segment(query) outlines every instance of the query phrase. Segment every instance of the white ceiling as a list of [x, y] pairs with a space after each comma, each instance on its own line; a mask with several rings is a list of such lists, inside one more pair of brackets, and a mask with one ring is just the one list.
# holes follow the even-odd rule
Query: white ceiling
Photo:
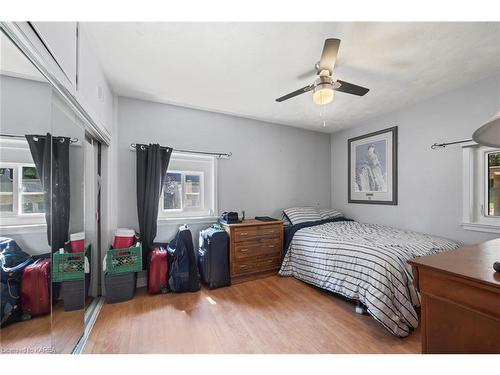
[[[114, 91], [120, 95], [247, 117], [282, 124], [329, 132], [354, 125], [373, 116], [390, 111], [500, 72], [500, 23], [87, 23], [83, 26], [89, 31], [96, 44], [98, 56]], [[341, 38], [341, 43], [334, 78], [371, 88], [364, 98], [337, 92], [334, 103], [321, 107], [313, 104], [311, 92], [281, 103], [274, 102], [276, 98], [313, 82], [315, 75], [300, 77], [312, 69], [320, 56], [325, 38]], [[322, 127], [323, 118], [326, 119], [326, 129]]]

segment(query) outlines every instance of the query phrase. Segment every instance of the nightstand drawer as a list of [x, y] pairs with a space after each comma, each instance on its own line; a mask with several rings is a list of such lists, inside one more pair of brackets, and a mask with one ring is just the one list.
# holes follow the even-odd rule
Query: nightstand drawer
[[237, 259], [245, 259], [253, 257], [258, 257], [266, 255], [270, 255], [279, 256], [281, 252], [281, 242], [280, 238], [269, 238], [265, 239], [251, 241], [239, 242], [235, 244], [234, 251], [234, 257]]
[[281, 226], [277, 225], [271, 225], [263, 227], [261, 226], [256, 227], [240, 228], [234, 228], [234, 241], [237, 242], [246, 241], [255, 239], [259, 239], [263, 237], [280, 237]]
[[280, 262], [280, 257], [273, 257], [271, 258], [264, 258], [253, 260], [245, 260], [234, 262], [232, 265], [232, 275], [239, 275], [257, 272], [267, 271], [279, 268]]

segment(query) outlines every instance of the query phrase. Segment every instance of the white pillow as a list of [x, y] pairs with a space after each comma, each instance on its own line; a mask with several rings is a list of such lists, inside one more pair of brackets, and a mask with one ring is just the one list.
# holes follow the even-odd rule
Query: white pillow
[[283, 211], [286, 216], [293, 225], [306, 222], [317, 221], [321, 220], [321, 217], [315, 207], [296, 207], [294, 208], [288, 208]]
[[343, 216], [343, 214], [339, 211], [332, 208], [326, 208], [324, 209], [319, 209], [318, 212], [322, 220], [338, 217]]

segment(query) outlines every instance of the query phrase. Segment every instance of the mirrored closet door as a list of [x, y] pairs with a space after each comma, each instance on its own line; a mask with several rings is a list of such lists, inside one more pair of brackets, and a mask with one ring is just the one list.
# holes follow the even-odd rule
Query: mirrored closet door
[[0, 38], [0, 215], [1, 308], [0, 352], [21, 353], [71, 353], [84, 332], [84, 311], [88, 285], [85, 280], [90, 271], [89, 255], [90, 251], [86, 238], [85, 221], [85, 133], [77, 115], [73, 111], [32, 64], [2, 32]]

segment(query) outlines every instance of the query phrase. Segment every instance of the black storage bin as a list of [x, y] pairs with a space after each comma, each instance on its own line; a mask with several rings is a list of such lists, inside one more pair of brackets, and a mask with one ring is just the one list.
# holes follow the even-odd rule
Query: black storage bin
[[73, 281], [66, 281], [62, 282], [62, 295], [64, 306], [64, 311], [71, 311], [83, 309], [85, 304], [85, 280], [75, 280]]
[[126, 301], [131, 299], [134, 297], [136, 286], [136, 272], [127, 272], [129, 273], [116, 274], [112, 274], [106, 273], [105, 278], [106, 302], [109, 303], [114, 303]]

